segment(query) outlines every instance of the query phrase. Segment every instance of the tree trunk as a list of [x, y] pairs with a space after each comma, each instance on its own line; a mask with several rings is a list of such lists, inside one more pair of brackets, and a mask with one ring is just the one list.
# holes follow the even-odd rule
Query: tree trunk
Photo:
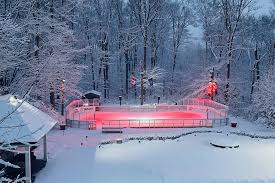
[[138, 58], [137, 51], [137, 47], [135, 42], [134, 51], [133, 67], [132, 70], [135, 71], [136, 69]]
[[50, 83], [51, 87], [50, 85], [50, 99], [51, 109], [54, 110], [55, 110], [55, 93], [53, 85], [53, 83]]
[[255, 84], [257, 84], [260, 78], [260, 74], [259, 76], [260, 72], [259, 67], [260, 59], [259, 52], [257, 44], [256, 43], [256, 47], [254, 53], [255, 59], [255, 63], [253, 64], [252, 73], [252, 81], [251, 90], [251, 94], [253, 94], [255, 89]]
[[143, 67], [141, 69], [141, 87], [140, 94], [141, 92], [140, 99], [140, 104], [143, 105], [144, 104], [144, 100], [145, 96], [143, 95], [145, 95], [144, 82], [144, 72], [145, 74], [144, 70], [145, 71]]
[[7, 0], [4, 0], [4, 15], [7, 15], [7, 8], [8, 10], [7, 5]]
[[154, 68], [156, 66], [157, 62], [157, 51], [158, 47], [157, 42], [156, 23], [154, 23], [152, 24], [153, 28], [151, 40], [151, 68]]
[[226, 83], [224, 95], [225, 101], [228, 105], [229, 101], [230, 95], [229, 96], [230, 84], [230, 79], [231, 67], [231, 63], [233, 59], [233, 40], [231, 39], [229, 39], [228, 48], [228, 60], [226, 66]]
[[107, 53], [108, 53], [108, 38], [106, 34], [104, 33], [103, 39], [102, 42], [102, 49], [103, 53], [104, 53], [102, 58], [100, 59], [102, 59], [103, 73], [103, 81], [104, 93], [104, 97], [105, 99], [109, 98], [109, 68], [108, 61], [109, 57]]
[[143, 48], [144, 52], [143, 63], [143, 67], [141, 69], [142, 74], [140, 75], [142, 76], [141, 79], [141, 102], [140, 102], [142, 106], [144, 103], [146, 93], [144, 85], [144, 79], [143, 81], [145, 74], [146, 76], [146, 72], [147, 56], [147, 39], [148, 39], [147, 35], [148, 37], [147, 33], [147, 29], [145, 26], [144, 37], [144, 44]]
[[129, 90], [129, 66], [130, 66], [129, 62], [129, 58], [128, 51], [125, 51], [124, 55], [125, 53], [125, 84], [126, 98], [128, 98]]
[[147, 29], [144, 34], [144, 44], [143, 48], [144, 52], [143, 59], [143, 70], [146, 71], [147, 67], [146, 69], [147, 63], [147, 38], [148, 40], [147, 33]]
[[96, 85], [95, 78], [94, 65], [94, 61], [92, 53], [91, 56], [91, 63], [92, 61], [91, 65], [92, 64], [91, 68], [92, 76], [92, 80], [93, 90], [96, 90]]
[[[118, 67], [119, 73], [119, 85], [121, 92], [120, 96], [124, 94], [123, 88], [123, 68], [122, 64], [123, 50], [122, 52], [123, 46], [123, 39], [122, 30], [123, 26], [122, 15], [122, 5], [120, 1], [115, 1], [116, 3], [116, 7], [118, 22], [118, 42], [119, 58], [119, 69]], [[126, 93], [127, 93], [127, 89], [125, 88]]]

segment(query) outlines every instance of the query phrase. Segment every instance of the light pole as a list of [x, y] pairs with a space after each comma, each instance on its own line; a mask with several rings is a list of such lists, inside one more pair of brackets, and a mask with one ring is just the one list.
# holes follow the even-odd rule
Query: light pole
[[61, 91], [61, 112], [62, 120], [60, 126], [60, 130], [62, 130], [63, 132], [63, 136], [64, 134], [64, 129], [65, 131], [66, 125], [66, 119], [64, 117], [64, 109], [65, 95], [64, 97], [65, 89], [65, 81], [63, 78], [61, 81], [61, 89], [60, 87]]
[[120, 107], [122, 104], [122, 96], [119, 96]]
[[160, 102], [160, 96], [158, 96], [158, 105]]

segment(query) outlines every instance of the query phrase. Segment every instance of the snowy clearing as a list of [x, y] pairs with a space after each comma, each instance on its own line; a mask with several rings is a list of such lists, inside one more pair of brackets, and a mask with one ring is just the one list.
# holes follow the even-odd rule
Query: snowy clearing
[[[194, 183], [231, 182], [265, 182], [275, 181], [274, 170], [275, 157], [273, 155], [275, 152], [275, 140], [265, 140], [251, 139], [247, 137], [232, 136], [227, 136], [224, 134], [214, 134], [200, 134], [183, 137], [178, 141], [162, 141], [130, 142], [122, 144], [117, 144], [107, 145], [102, 148], [97, 149], [95, 156], [95, 160], [93, 168], [91, 172], [93, 178], [91, 182], [102, 183], [110, 182], [121, 183], [126, 183], [130, 182], [135, 183], [141, 182], [148, 183], [171, 182], [175, 183], [190, 182]], [[221, 149], [210, 146], [209, 142], [220, 138], [228, 138], [236, 140], [242, 145], [237, 149]]]
[[[66, 129], [64, 136], [61, 130], [53, 130], [48, 137], [49, 141], [49, 161], [46, 167], [37, 175], [36, 183], [54, 183], [65, 182], [69, 183], [82, 182], [107, 183], [133, 183], [137, 182], [148, 183], [162, 182], [175, 183], [182, 182], [207, 183], [220, 182], [218, 183], [237, 182], [255, 183], [264, 182], [275, 182], [274, 166], [275, 162], [275, 140], [271, 139], [259, 139], [242, 136], [238, 136], [229, 132], [246, 132], [253, 135], [270, 136], [275, 132], [270, 129], [254, 125], [243, 120], [231, 118], [231, 121], [238, 121], [238, 128], [222, 127], [210, 129], [203, 128], [189, 129], [128, 129], [122, 134], [101, 134], [100, 131], [90, 131], [82, 129]], [[221, 131], [224, 133], [201, 133], [184, 136], [176, 140], [156, 141], [129, 141], [122, 144], [111, 144], [98, 147], [98, 143], [108, 140], [113, 140], [121, 138], [152, 136], [163, 136], [176, 135], [197, 130], [206, 131], [206, 130]], [[239, 144], [241, 147], [234, 149], [222, 149], [211, 146], [209, 143], [218, 139], [219, 142], [231, 142]], [[35, 153], [39, 156], [41, 152], [39, 150]]]

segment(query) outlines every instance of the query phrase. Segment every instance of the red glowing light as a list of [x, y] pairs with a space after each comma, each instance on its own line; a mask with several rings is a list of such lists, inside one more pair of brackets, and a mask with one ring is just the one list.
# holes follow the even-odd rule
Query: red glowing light
[[211, 96], [217, 93], [217, 83], [215, 82], [210, 82], [208, 83], [208, 87], [207, 91], [209, 96]]

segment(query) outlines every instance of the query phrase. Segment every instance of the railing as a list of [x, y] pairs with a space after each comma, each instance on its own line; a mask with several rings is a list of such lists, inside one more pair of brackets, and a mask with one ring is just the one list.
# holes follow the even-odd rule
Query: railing
[[228, 113], [229, 109], [228, 106], [222, 104], [208, 99], [194, 98], [192, 99], [185, 99], [180, 102], [180, 104], [184, 105], [193, 106], [203, 106], [207, 108], [212, 112], [216, 114], [217, 117], [218, 115], [224, 118], [228, 118]]
[[176, 111], [184, 111], [188, 110], [188, 106], [180, 105], [179, 106], [175, 105], [146, 105], [144, 106], [95, 106], [94, 109], [95, 111], [104, 112], [161, 112], [165, 111], [169, 112]]
[[[83, 112], [87, 111], [90, 112], [94, 112], [98, 111], [103, 112], [161, 112], [165, 111], [169, 112], [176, 111], [184, 111], [188, 110], [188, 105], [149, 105], [139, 106], [141, 105], [136, 106], [130, 105], [132, 106], [117, 106], [113, 105], [115, 106], [81, 106], [77, 107], [67, 108], [67, 111]], [[195, 108], [200, 109], [205, 109], [205, 107], [196, 106]]]
[[160, 105], [126, 106], [90, 106], [72, 107], [68, 107], [66, 113], [66, 117], [67, 121], [74, 121], [76, 122], [71, 122], [73, 125], [81, 128], [83, 126], [90, 128], [89, 126], [90, 122], [86, 122], [91, 119], [91, 115], [95, 116], [97, 112], [182, 112], [194, 112], [201, 113], [205, 114], [205, 119], [163, 119], [129, 120], [114, 120], [102, 121], [102, 125], [105, 125], [107, 121], [110, 124], [122, 125], [122, 127], [153, 127], [185, 127], [192, 126], [194, 127], [209, 126], [211, 120], [212, 125], [217, 124], [223, 125], [228, 122], [228, 107], [222, 104], [206, 99], [187, 99], [180, 102], [181, 105]]
[[[104, 129], [105, 128], [176, 128], [207, 127], [213, 127], [213, 126], [217, 127], [227, 125], [228, 121], [225, 119], [144, 119], [140, 120], [106, 120], [101, 122], [100, 128]], [[94, 130], [98, 128], [96, 124], [96, 121], [93, 120], [89, 121], [82, 121], [68, 120], [66, 124], [70, 127], [77, 128]]]
[[202, 113], [206, 114], [206, 118], [219, 119], [227, 118], [228, 114], [227, 110], [219, 110], [209, 107], [205, 106], [193, 105], [167, 105], [163, 106], [148, 106], [144, 107], [122, 106], [102, 106], [98, 107], [92, 106], [77, 108], [74, 109], [66, 112], [66, 119], [77, 120], [90, 120], [91, 118], [87, 116], [95, 115], [98, 112], [195, 112]]
[[220, 103], [218, 103], [214, 101], [207, 99], [194, 98], [192, 99], [185, 99], [180, 102], [180, 104], [185, 105], [190, 105], [195, 106], [199, 105], [200, 106], [204, 106], [212, 108], [218, 110], [223, 110], [228, 111], [228, 106], [224, 105]]
[[96, 121], [92, 120], [88, 121], [83, 121], [71, 120], [67, 120], [67, 124], [69, 127], [78, 128], [86, 129], [95, 130], [96, 128]]
[[141, 106], [139, 105], [133, 106], [135, 105], [127, 106], [101, 106], [85, 105], [82, 100], [76, 100], [74, 105], [67, 106], [67, 110], [77, 109], [78, 110], [82, 110], [99, 111], [106, 112], [110, 111], [115, 112], [138, 112], [149, 111], [147, 112], [154, 111], [158, 111], [165, 110], [172, 111], [176, 110], [180, 111], [182, 110], [186, 110], [188, 106], [192, 106], [197, 107], [201, 106], [212, 108], [217, 110], [221, 110], [228, 111], [228, 106], [218, 103], [208, 99], [200, 99], [194, 98], [196, 99], [186, 99], [181, 101], [179, 105], [145, 105]]
[[227, 121], [222, 119], [216, 120], [218, 119], [150, 119], [144, 120], [106, 120], [102, 122], [102, 128], [177, 128], [198, 127], [209, 127], [226, 125]]

